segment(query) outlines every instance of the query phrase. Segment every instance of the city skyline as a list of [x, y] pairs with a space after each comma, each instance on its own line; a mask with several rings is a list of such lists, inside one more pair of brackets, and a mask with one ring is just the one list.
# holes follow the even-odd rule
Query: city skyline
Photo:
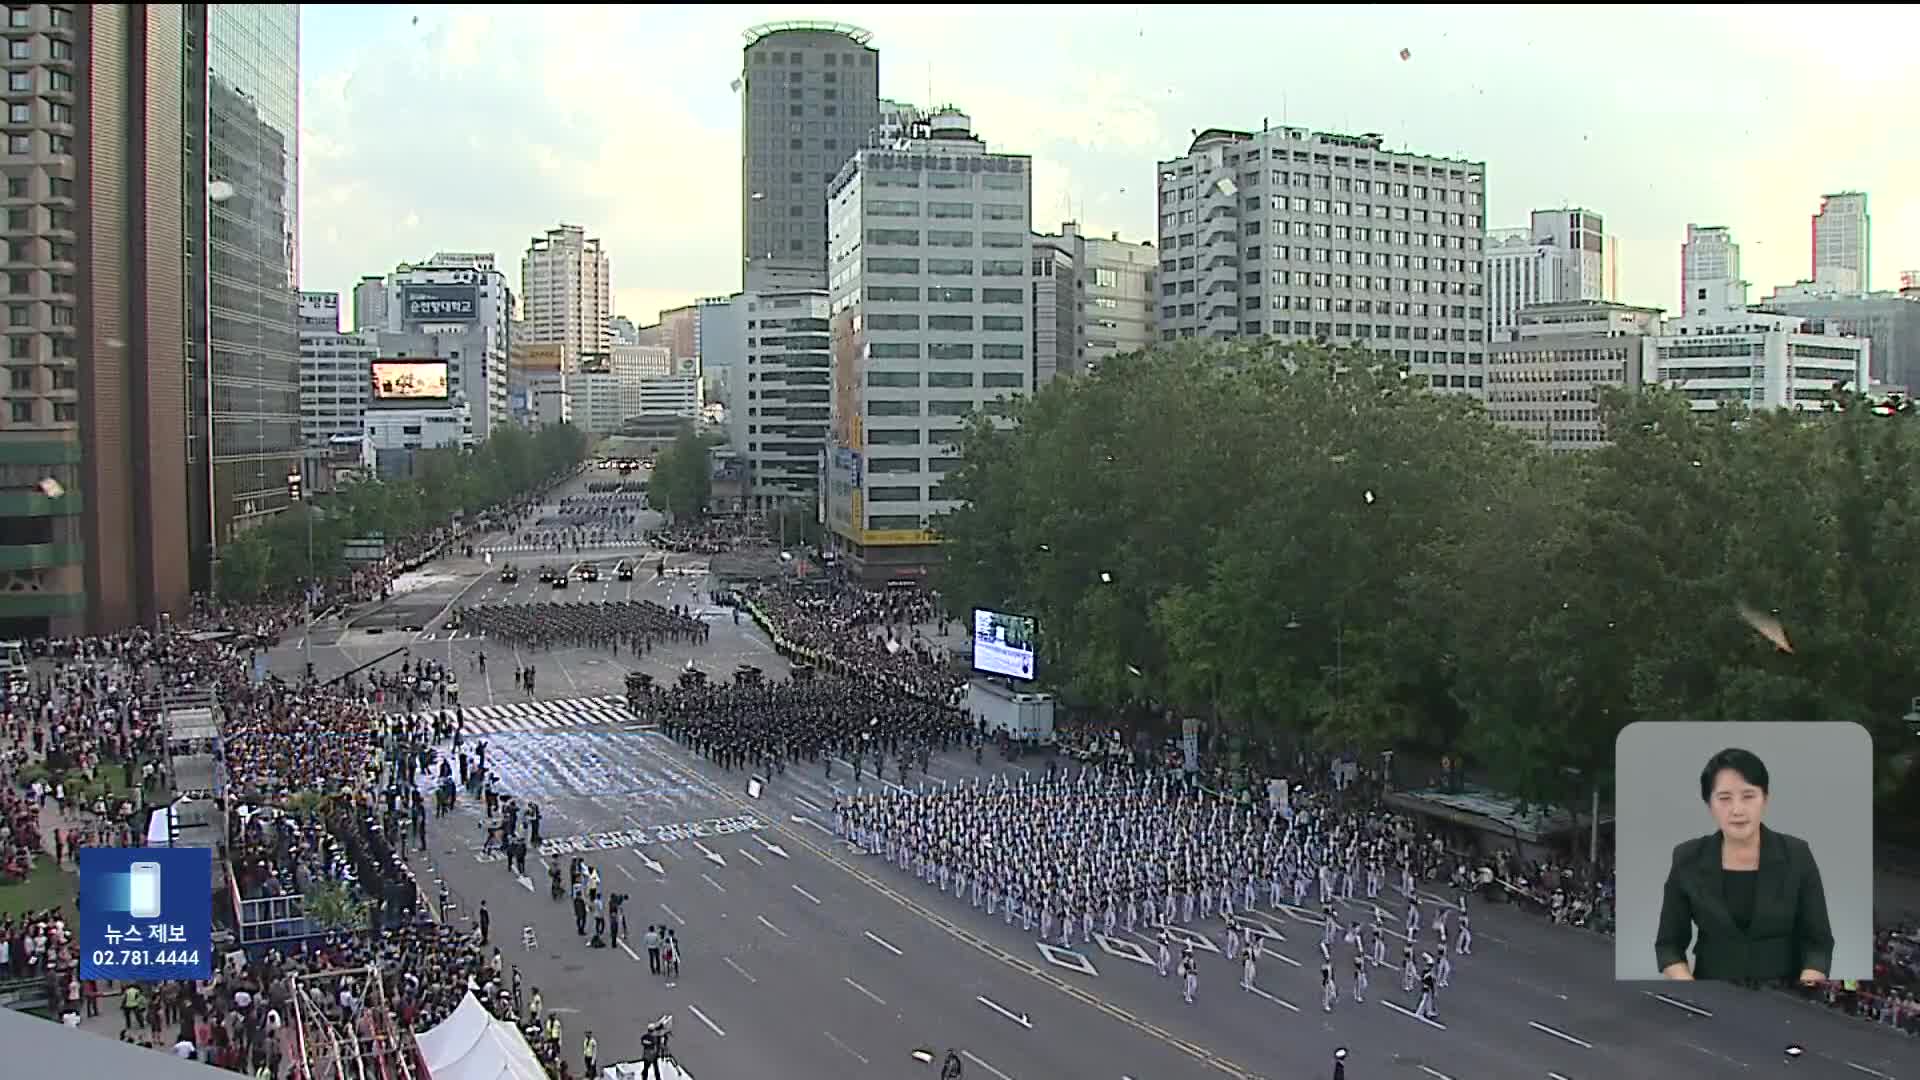
[[[753, 6], [649, 11], [644, 34], [622, 9], [553, 9], [536, 19], [436, 8], [308, 8], [303, 115], [307, 202], [302, 250], [305, 287], [348, 290], [357, 278], [434, 248], [491, 249], [504, 259], [556, 220], [578, 221], [603, 238], [615, 263], [614, 311], [646, 323], [660, 310], [739, 288], [740, 101], [732, 89], [749, 25], [798, 16], [846, 21], [870, 30], [883, 58], [882, 97], [960, 104], [991, 148], [1035, 158], [1035, 224], [1079, 220], [1088, 234], [1154, 241], [1153, 162], [1182, 154], [1194, 128], [1296, 124], [1320, 130], [1384, 133], [1387, 144], [1488, 162], [1488, 227], [1524, 226], [1530, 210], [1575, 205], [1599, 210], [1620, 239], [1620, 299], [1674, 310], [1679, 299], [1679, 248], [1688, 222], [1732, 226], [1757, 291], [1807, 276], [1809, 219], [1826, 193], [1861, 189], [1874, 197], [1875, 288], [1895, 288], [1900, 271], [1920, 262], [1920, 204], [1900, 197], [1903, 147], [1920, 135], [1920, 121], [1891, 108], [1834, 112], [1827, 101], [1896, 101], [1892, 37], [1869, 34], [1847, 59], [1806, 53], [1790, 22], [1769, 12], [1733, 25], [1704, 11], [1656, 11], [1629, 27], [1573, 10], [1513, 22], [1475, 13], [1363, 9], [1261, 16], [1277, 33], [1235, 35], [1246, 42], [1306, 37], [1321, 43], [1289, 63], [1231, 51], [1186, 12], [1137, 12], [1101, 29], [1044, 8], [1024, 27], [1028, 49], [1006, 50], [990, 23], [959, 10], [828, 8], [804, 11]], [[1576, 78], [1554, 28], [1580, 31], [1585, 56], [1632, 53], [1639, 73], [1630, 82]], [[1821, 130], [1819, 155], [1800, 154], [1778, 136], [1784, 130]], [[392, 122], [429, 101], [460, 101], [423, 125]]]

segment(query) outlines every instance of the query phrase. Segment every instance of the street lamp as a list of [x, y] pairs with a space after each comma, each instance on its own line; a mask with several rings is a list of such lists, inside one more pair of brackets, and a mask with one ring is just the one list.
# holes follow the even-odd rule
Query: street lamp
[[[306, 522], [307, 558], [307, 572], [304, 585], [304, 626], [302, 643], [303, 657], [307, 676], [310, 681], [314, 675], [311, 648], [311, 636], [314, 617], [315, 568], [314, 557], [313, 511], [311, 506], [305, 506], [304, 510]], [[299, 470], [290, 470], [286, 478], [289, 502], [295, 504], [303, 502], [303, 477]]]

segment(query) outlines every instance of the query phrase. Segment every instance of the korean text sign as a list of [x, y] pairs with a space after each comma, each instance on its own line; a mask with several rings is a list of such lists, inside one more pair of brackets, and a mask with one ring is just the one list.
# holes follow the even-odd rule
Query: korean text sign
[[79, 851], [81, 978], [144, 982], [210, 978], [212, 971], [211, 928], [211, 852], [206, 849], [142, 848], [84, 848]]

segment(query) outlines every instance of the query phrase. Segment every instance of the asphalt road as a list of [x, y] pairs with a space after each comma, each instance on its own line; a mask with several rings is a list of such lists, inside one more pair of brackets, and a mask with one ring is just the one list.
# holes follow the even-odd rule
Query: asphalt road
[[[488, 736], [504, 785], [541, 804], [551, 856], [563, 864], [577, 845], [611, 889], [630, 893], [635, 932], [651, 921], [676, 927], [687, 955], [682, 976], [673, 986], [646, 974], [644, 953], [583, 948], [564, 905], [549, 901], [542, 866], [524, 884], [477, 856], [481, 828], [466, 805], [430, 844], [436, 872], [472, 902], [487, 898], [497, 938], [549, 1000], [582, 1010], [568, 1030], [595, 1029], [606, 1057], [636, 1050], [639, 1019], [674, 1012], [678, 1056], [697, 1076], [892, 1077], [914, 1074], [913, 1049], [960, 1047], [978, 1072], [1003, 1078], [1325, 1076], [1334, 1047], [1350, 1048], [1348, 1076], [1502, 1077], [1763, 1076], [1786, 1072], [1785, 1045], [1802, 1043], [1809, 1055], [1791, 1068], [1801, 1074], [1898, 1077], [1912, 1044], [1883, 1030], [1775, 995], [1721, 987], [1614, 984], [1609, 943], [1502, 907], [1475, 908], [1475, 954], [1458, 961], [1452, 989], [1441, 992], [1439, 1026], [1415, 1019], [1395, 971], [1379, 971], [1366, 1004], [1352, 1001], [1345, 947], [1336, 950], [1344, 997], [1330, 1015], [1320, 1010], [1318, 932], [1313, 913], [1266, 912], [1262, 920], [1286, 940], [1272, 940], [1253, 995], [1238, 989], [1239, 966], [1208, 950], [1223, 945], [1218, 923], [1202, 927], [1200, 1000], [1192, 1007], [1121, 939], [1048, 954], [1034, 938], [831, 838], [828, 806], [849, 772], [788, 771], [753, 800], [745, 779], [691, 758], [666, 738], [630, 723]], [[947, 758], [934, 771], [949, 782], [972, 782], [972, 759]], [[521, 927], [533, 926], [537, 948], [522, 948]]]
[[[1199, 927], [1200, 1000], [1186, 1007], [1173, 980], [1155, 976], [1144, 938], [1109, 940], [1049, 953], [1034, 938], [831, 838], [830, 804], [851, 780], [850, 768], [791, 770], [749, 798], [745, 775], [717, 770], [626, 715], [616, 702], [626, 673], [638, 667], [670, 679], [688, 657], [718, 676], [744, 661], [784, 674], [767, 641], [727, 613], [709, 613], [714, 630], [706, 647], [665, 647], [642, 659], [573, 648], [528, 654], [426, 621], [418, 632], [368, 634], [356, 619], [321, 627], [312, 654], [324, 677], [398, 647], [457, 666], [474, 738], [486, 738], [506, 790], [540, 803], [552, 857], [563, 864], [575, 848], [601, 870], [606, 888], [630, 893], [629, 922], [673, 925], [686, 953], [683, 974], [672, 984], [648, 974], [642, 948], [590, 950], [575, 936], [569, 909], [548, 899], [543, 857], [524, 882], [478, 854], [484, 833], [472, 800], [431, 826], [430, 847], [414, 859], [429, 896], [441, 878], [470, 903], [488, 903], [495, 941], [564, 1016], [570, 1050], [587, 1028], [598, 1032], [603, 1062], [636, 1057], [642, 1021], [673, 1012], [677, 1057], [699, 1079], [936, 1076], [913, 1052], [962, 1050], [970, 1079], [1326, 1077], [1335, 1047], [1350, 1048], [1347, 1076], [1478, 1080], [1482, 1078], [1763, 1077], [1779, 1074], [1912, 1080], [1913, 1043], [1888, 1031], [1774, 994], [1712, 985], [1614, 984], [1610, 942], [1499, 906], [1474, 908], [1475, 954], [1460, 959], [1434, 1025], [1415, 1019], [1395, 971], [1379, 970], [1366, 1003], [1353, 1002], [1345, 946], [1335, 951], [1343, 998], [1330, 1015], [1319, 1008], [1317, 927], [1312, 912], [1263, 912], [1274, 934], [1253, 995], [1238, 989], [1239, 967], [1218, 955], [1219, 923]], [[445, 559], [427, 598], [443, 605], [555, 599], [528, 574], [518, 588], [499, 586], [496, 561]], [[564, 599], [650, 598], [705, 607], [699, 558], [668, 559], [683, 574], [566, 589]], [[1013, 764], [947, 756], [933, 766], [938, 781], [963, 783]], [[531, 661], [541, 670], [536, 698], [514, 689], [510, 668]], [[277, 670], [295, 671], [303, 653], [294, 638], [270, 656]], [[1787, 1044], [1804, 1045], [1808, 1056], [1789, 1066]]]

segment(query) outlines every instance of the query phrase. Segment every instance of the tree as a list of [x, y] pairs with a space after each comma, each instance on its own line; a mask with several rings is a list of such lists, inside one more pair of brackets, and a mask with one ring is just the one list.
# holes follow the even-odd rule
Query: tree
[[656, 457], [655, 465], [648, 485], [649, 499], [681, 521], [697, 520], [706, 514], [710, 502], [712, 488], [711, 441], [690, 431], [682, 434]]
[[365, 929], [368, 922], [369, 906], [365, 901], [355, 898], [344, 883], [333, 881], [320, 881], [310, 885], [304, 895], [304, 914], [308, 921], [328, 931], [351, 931]]
[[[1920, 789], [1906, 716], [1920, 680], [1920, 411], [1836, 390], [1826, 411], [1751, 414], [1736, 405], [1703, 414], [1673, 390], [1605, 394], [1601, 406], [1611, 444], [1582, 455], [1549, 455], [1491, 423], [1477, 403], [1428, 392], [1374, 353], [1236, 340], [1171, 344], [1108, 362], [1096, 376], [1053, 382], [1011, 409], [1012, 425], [976, 415], [959, 435], [959, 465], [944, 481], [960, 506], [936, 522], [944, 543], [938, 582], [952, 608], [989, 607], [1038, 617], [1042, 680], [1097, 708], [1157, 702], [1250, 738], [1358, 751], [1411, 747], [1464, 757], [1480, 777], [1533, 802], [1585, 809], [1594, 790], [1610, 787], [1615, 736], [1636, 719], [1829, 719], [1861, 722], [1877, 739], [1880, 807], [1920, 822]], [[1782, 652], [1747, 624], [1765, 616], [1787, 624], [1793, 648]]]

